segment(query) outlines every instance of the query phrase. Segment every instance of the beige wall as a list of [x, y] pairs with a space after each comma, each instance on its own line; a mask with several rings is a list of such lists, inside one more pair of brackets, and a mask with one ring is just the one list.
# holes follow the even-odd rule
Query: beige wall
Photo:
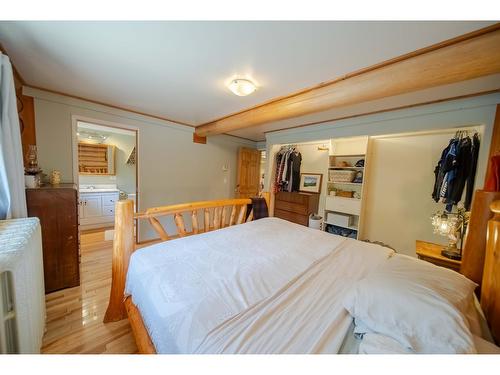
[[446, 238], [433, 233], [430, 216], [438, 210], [442, 211], [445, 206], [441, 203], [437, 203], [431, 198], [434, 182], [434, 169], [443, 149], [448, 145], [450, 138], [454, 137], [455, 131], [436, 134], [420, 134], [372, 139], [370, 144], [369, 167], [367, 171], [367, 193], [365, 203], [364, 223], [360, 238], [384, 242], [402, 253], [415, 256], [415, 239], [437, 243], [446, 244]]
[[130, 194], [135, 193], [136, 187], [135, 180], [136, 166], [127, 164], [127, 161], [130, 154], [135, 146], [135, 136], [131, 135], [112, 133], [108, 133], [109, 135], [103, 144], [115, 145], [115, 157], [116, 163], [115, 167], [116, 175], [112, 176], [84, 175], [79, 175], [79, 184], [116, 184], [119, 189]]
[[[457, 100], [342, 120], [266, 134], [268, 155], [271, 159], [281, 144], [294, 144], [336, 138], [359, 136], [377, 136], [415, 132], [442, 131], [444, 136], [412, 143], [410, 139], [380, 141], [377, 145], [380, 154], [375, 159], [376, 167], [369, 167], [375, 176], [374, 184], [376, 191], [366, 199], [369, 211], [364, 216], [365, 223], [361, 238], [379, 240], [396, 247], [398, 251], [415, 256], [415, 240], [420, 239], [445, 243], [445, 238], [433, 235], [429, 217], [439, 208], [443, 210], [443, 205], [436, 205], [431, 198], [434, 166], [439, 157], [438, 153], [446, 145], [453, 128], [474, 126], [481, 127], [483, 131], [475, 183], [475, 189], [481, 188], [483, 184], [497, 103], [500, 103], [500, 94], [496, 93], [477, 97]], [[268, 163], [265, 186], [270, 188], [273, 169], [273, 163]], [[411, 167], [417, 163], [416, 174], [404, 170], [404, 165]], [[393, 157], [399, 151], [401, 160], [394, 161]], [[366, 188], [370, 189], [371, 182], [369, 178], [366, 182]], [[404, 181], [396, 176], [400, 174], [405, 177]]]
[[[163, 121], [112, 108], [25, 87], [24, 94], [35, 97], [36, 132], [40, 166], [46, 173], [53, 169], [62, 171], [62, 181], [70, 182], [75, 181], [72, 156], [72, 122], [75, 116], [84, 117], [86, 121], [94, 120], [112, 122], [126, 127], [138, 129], [139, 197], [139, 209], [161, 205], [200, 200], [233, 197], [236, 183], [237, 151], [240, 146], [255, 147], [255, 143], [238, 138], [225, 135], [210, 137], [205, 145], [192, 143], [193, 128]], [[141, 239], [150, 238], [152, 233], [148, 226], [141, 226]], [[222, 170], [224, 165], [228, 167], [227, 171]]]
[[320, 216], [324, 217], [325, 200], [327, 189], [328, 174], [329, 156], [329, 152], [327, 151], [318, 150], [318, 146], [325, 145], [328, 147], [328, 143], [322, 142], [324, 143], [298, 144], [297, 149], [301, 154], [302, 158], [301, 169], [301, 173], [317, 173], [322, 174], [322, 181], [318, 212]]

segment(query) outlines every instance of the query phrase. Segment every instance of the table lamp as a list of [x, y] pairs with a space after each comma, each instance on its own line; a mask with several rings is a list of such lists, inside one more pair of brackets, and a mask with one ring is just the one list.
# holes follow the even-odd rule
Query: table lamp
[[457, 248], [457, 244], [463, 237], [464, 230], [467, 219], [467, 214], [463, 208], [461, 208], [455, 213], [437, 211], [431, 218], [432, 224], [434, 228], [434, 233], [449, 237], [448, 238], [448, 245], [442, 249], [441, 254], [448, 258], [456, 260], [461, 260], [462, 255], [461, 252], [461, 247]]

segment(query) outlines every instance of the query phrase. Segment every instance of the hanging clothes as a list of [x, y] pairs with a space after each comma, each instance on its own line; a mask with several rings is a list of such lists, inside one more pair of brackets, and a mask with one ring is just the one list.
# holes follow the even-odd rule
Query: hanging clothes
[[445, 169], [445, 161], [451, 148], [454, 139], [451, 139], [447, 147], [442, 151], [440, 159], [434, 171], [435, 177], [435, 182], [433, 191], [432, 196], [435, 201], [438, 202], [442, 194], [443, 190], [443, 184], [447, 184], [445, 182], [446, 173]]
[[459, 131], [442, 152], [439, 160], [434, 170], [435, 178], [432, 196], [435, 201], [445, 203], [447, 212], [451, 212], [453, 206], [458, 204], [462, 197], [466, 185], [467, 187], [464, 204], [464, 209], [469, 210], [472, 198], [474, 179], [477, 168], [477, 164], [480, 142], [478, 134], [476, 132], [471, 139], [465, 132]]
[[300, 169], [302, 158], [301, 154], [297, 152], [294, 152], [291, 157], [292, 162], [291, 169], [291, 181], [290, 183], [291, 187], [291, 191], [299, 191], [300, 185]]
[[301, 155], [294, 146], [283, 146], [276, 155], [276, 164], [275, 177], [273, 189], [274, 193], [281, 191], [286, 191], [290, 192], [299, 190], [300, 178], [300, 167], [302, 158]]
[[484, 190], [492, 192], [500, 191], [500, 154], [496, 154], [490, 158], [490, 165], [488, 173], [488, 178], [485, 183]]

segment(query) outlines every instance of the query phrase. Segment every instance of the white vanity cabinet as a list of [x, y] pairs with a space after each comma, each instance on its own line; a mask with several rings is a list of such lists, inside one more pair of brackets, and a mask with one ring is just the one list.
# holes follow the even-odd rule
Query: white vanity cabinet
[[79, 216], [81, 229], [90, 229], [114, 225], [114, 216], [115, 204], [119, 198], [119, 192], [92, 192], [90, 193], [80, 193], [79, 206]]

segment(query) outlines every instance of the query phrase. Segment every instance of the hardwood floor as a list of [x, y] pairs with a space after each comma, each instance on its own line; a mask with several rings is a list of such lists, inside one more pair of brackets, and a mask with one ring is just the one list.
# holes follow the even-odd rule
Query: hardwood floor
[[81, 286], [60, 291], [46, 295], [46, 309], [47, 313], [46, 330], [43, 342], [42, 353], [122, 353], [136, 353], [137, 349], [128, 320], [104, 324], [102, 321], [108, 302], [111, 283], [111, 261], [112, 241], [104, 241], [104, 230], [81, 233], [81, 262], [80, 266], [81, 278]]

